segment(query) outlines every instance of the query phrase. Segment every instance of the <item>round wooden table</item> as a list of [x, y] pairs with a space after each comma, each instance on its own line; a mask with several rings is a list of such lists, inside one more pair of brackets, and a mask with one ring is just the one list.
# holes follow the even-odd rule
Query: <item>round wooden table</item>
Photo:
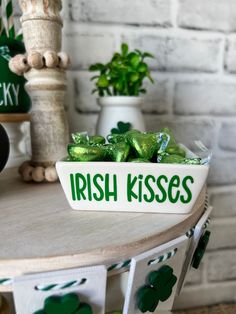
[[[60, 183], [52, 184], [23, 183], [20, 179], [16, 168], [4, 170], [0, 175], [0, 228], [1, 232], [0, 243], [0, 278], [13, 278], [22, 274], [103, 264], [108, 266], [114, 263], [123, 261], [136, 255], [174, 239], [182, 235], [195, 225], [204, 211], [205, 195], [205, 188], [201, 193], [191, 213], [187, 215], [167, 214], [100, 212], [87, 212], [71, 210], [63, 193]], [[0, 291], [11, 291], [11, 286], [0, 285]]]

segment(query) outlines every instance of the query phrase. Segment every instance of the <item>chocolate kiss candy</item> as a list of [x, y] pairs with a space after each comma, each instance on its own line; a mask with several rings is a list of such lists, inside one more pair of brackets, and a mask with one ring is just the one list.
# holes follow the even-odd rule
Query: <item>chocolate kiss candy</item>
[[117, 143], [125, 141], [124, 140], [124, 134], [109, 134], [107, 137], [108, 142], [113, 144]]
[[163, 163], [167, 163], [182, 164], [184, 163], [185, 158], [181, 156], [177, 155], [166, 155], [165, 157], [164, 155], [160, 162]]
[[44, 309], [45, 313], [48, 314], [71, 314], [75, 312], [78, 308], [80, 303], [79, 299], [77, 295], [73, 293], [69, 293], [71, 294], [65, 294], [67, 295], [61, 297], [59, 296], [53, 296], [49, 297], [45, 300]]
[[94, 145], [101, 145], [105, 144], [105, 138], [103, 136], [97, 135], [93, 135], [95, 136], [90, 136], [89, 139], [89, 144]]
[[179, 155], [183, 157], [187, 156], [186, 155], [186, 154], [185, 150], [178, 146], [179, 145], [174, 145], [172, 146], [168, 146], [166, 150], [166, 153], [173, 155]]
[[133, 162], [136, 163], [134, 162], [139, 163], [150, 163], [150, 161], [146, 159], [142, 158], [132, 158], [127, 161], [132, 162]]
[[131, 135], [133, 136], [129, 136], [128, 141], [131, 146], [134, 150], [137, 157], [142, 158], [149, 160], [153, 157], [154, 154], [157, 150], [157, 144], [156, 135], [154, 134], [147, 134], [139, 133], [135, 133]]
[[87, 144], [89, 141], [89, 137], [87, 132], [78, 132], [76, 133], [72, 133], [71, 135], [73, 140], [75, 144]]
[[176, 145], [176, 141], [174, 136], [171, 130], [170, 129], [165, 127], [166, 128], [162, 128], [159, 132], [165, 133], [169, 135], [170, 136], [169, 145], [167, 146], [171, 146]]
[[179, 155], [165, 155], [167, 156], [163, 156], [163, 157], [160, 161], [160, 163], [166, 163], [183, 164], [188, 164], [197, 165], [201, 164], [201, 159], [199, 158], [185, 158]]
[[99, 146], [91, 146], [82, 144], [78, 145], [74, 144], [69, 144], [68, 147], [68, 151], [69, 155], [73, 160], [78, 161], [103, 161], [106, 155], [106, 151], [103, 147]]
[[127, 160], [130, 150], [130, 146], [124, 142], [120, 142], [122, 143], [119, 143], [111, 145], [108, 146], [109, 154], [112, 160], [112, 161], [119, 162], [123, 162]]

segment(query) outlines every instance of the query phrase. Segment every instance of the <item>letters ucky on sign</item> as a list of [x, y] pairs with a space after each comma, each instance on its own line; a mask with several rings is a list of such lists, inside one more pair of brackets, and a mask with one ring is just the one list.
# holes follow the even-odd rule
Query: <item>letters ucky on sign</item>
[[5, 83], [0, 83], [0, 96], [2, 93], [2, 98], [0, 101], [0, 106], [18, 106], [19, 104], [18, 100], [19, 98], [19, 91], [20, 85], [18, 84], [11, 83], [7, 83], [3, 82]]

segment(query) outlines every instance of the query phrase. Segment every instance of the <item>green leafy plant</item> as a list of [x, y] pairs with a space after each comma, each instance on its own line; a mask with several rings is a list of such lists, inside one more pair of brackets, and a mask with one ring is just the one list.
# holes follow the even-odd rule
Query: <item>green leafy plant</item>
[[121, 46], [121, 53], [115, 53], [112, 58], [111, 61], [106, 64], [98, 63], [91, 65], [89, 70], [93, 72], [99, 72], [99, 75], [94, 76], [90, 79], [95, 81], [96, 88], [93, 91], [93, 93], [97, 92], [101, 97], [106, 96], [137, 96], [142, 93], [146, 93], [146, 89], [143, 86], [143, 82], [145, 78], [149, 79], [153, 83], [154, 83], [153, 79], [152, 79], [148, 65], [145, 61], [146, 58], [154, 58], [153, 55], [147, 52], [142, 52], [137, 49], [133, 51], [129, 51], [129, 47], [125, 42]]

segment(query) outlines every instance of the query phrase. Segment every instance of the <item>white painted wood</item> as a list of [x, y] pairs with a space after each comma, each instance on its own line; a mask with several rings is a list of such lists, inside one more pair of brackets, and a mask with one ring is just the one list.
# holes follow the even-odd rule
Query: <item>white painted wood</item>
[[[146, 212], [169, 214], [171, 213], [182, 214], [187, 214], [193, 209], [198, 196], [205, 184], [209, 169], [209, 165], [196, 165], [168, 164], [117, 162], [72, 162], [63, 160], [56, 163], [56, 168], [64, 191], [71, 208], [76, 210], [109, 211]], [[157, 201], [156, 197], [163, 198], [163, 193], [157, 183], [160, 177], [165, 175], [166, 181], [162, 186], [166, 193], [165, 201]], [[174, 187], [169, 193], [170, 183], [174, 176], [178, 176], [179, 184], [178, 188]], [[171, 195], [177, 195], [176, 202], [172, 201]], [[145, 183], [150, 175], [152, 177], [147, 186]], [[98, 184], [102, 192], [98, 192], [97, 186]], [[145, 202], [145, 197], [150, 200]], [[152, 195], [151, 197], [150, 188], [152, 189]], [[83, 186], [83, 193], [80, 192]], [[109, 191], [105, 187], [109, 186]], [[91, 190], [91, 196], [88, 195]], [[93, 181], [97, 182], [96, 186]]]
[[210, 206], [205, 212], [202, 216], [198, 222], [195, 227], [194, 233], [191, 239], [190, 240], [189, 246], [186, 252], [186, 256], [184, 264], [182, 270], [181, 275], [178, 286], [177, 293], [180, 294], [185, 282], [187, 273], [191, 266], [192, 259], [195, 251], [198, 245], [200, 239], [204, 231], [203, 229], [204, 225], [209, 217], [211, 213], [213, 208]]
[[[155, 313], [159, 313], [160, 310], [171, 310], [174, 300], [175, 292], [177, 287], [178, 281], [181, 271], [184, 258], [184, 254], [187, 246], [188, 240], [185, 235], [180, 237], [156, 248], [141, 254], [133, 258], [132, 259], [129, 278], [128, 282], [123, 314], [138, 314], [143, 313], [137, 308], [136, 299], [136, 294], [139, 288], [145, 285], [147, 277], [150, 272], [158, 270], [162, 265], [168, 265], [173, 268], [174, 272], [172, 273], [177, 277], [177, 281], [175, 285], [172, 290], [172, 294], [169, 299], [164, 302], [160, 301], [156, 309]], [[157, 258], [162, 255], [175, 249], [177, 248], [177, 251], [175, 255], [169, 259], [160, 263], [148, 265], [149, 261]]]
[[[183, 215], [146, 214], [138, 213], [88, 212], [74, 211], [69, 208], [60, 184], [46, 184], [38, 185], [34, 183], [22, 183], [17, 173], [17, 169], [4, 169], [0, 176], [0, 227], [1, 231], [0, 244], [0, 278], [11, 278], [27, 273], [42, 272], [46, 271], [73, 268], [100, 264], [109, 265], [120, 262], [165, 243], [182, 235], [196, 223], [204, 210], [205, 189], [200, 195], [191, 214]], [[1, 291], [11, 290], [12, 287], [0, 286]]]
[[[74, 293], [78, 294], [80, 301], [88, 303], [93, 308], [93, 313], [100, 314], [105, 314], [105, 300], [106, 284], [107, 272], [105, 266], [98, 266], [96, 267], [89, 267], [77, 269], [62, 271], [43, 273], [31, 275], [26, 275], [15, 279], [13, 289], [15, 306], [17, 314], [31, 314], [38, 310], [43, 309], [45, 299], [51, 295], [62, 296], [68, 293]], [[86, 279], [85, 283], [81, 285], [56, 291], [39, 291], [35, 289], [36, 286], [41, 285], [53, 284], [57, 283], [62, 284], [76, 280], [80, 280], [85, 278]]]
[[[66, 155], [66, 148], [69, 140], [68, 127], [64, 107], [66, 84], [65, 69], [59, 69], [58, 64], [59, 61], [57, 55], [61, 49], [61, 36], [62, 20], [60, 16], [60, 11], [62, 7], [61, 0], [48, 1], [40, 0], [18, 0], [22, 10], [21, 21], [27, 57], [29, 65], [24, 69], [27, 82], [25, 87], [30, 96], [32, 102], [31, 115], [31, 141], [32, 151], [31, 162], [33, 166], [42, 166], [45, 168], [49, 166], [54, 166], [56, 161]], [[50, 63], [48, 59], [49, 55], [53, 55], [57, 60], [57, 62]], [[38, 181], [32, 176], [33, 180]]]

